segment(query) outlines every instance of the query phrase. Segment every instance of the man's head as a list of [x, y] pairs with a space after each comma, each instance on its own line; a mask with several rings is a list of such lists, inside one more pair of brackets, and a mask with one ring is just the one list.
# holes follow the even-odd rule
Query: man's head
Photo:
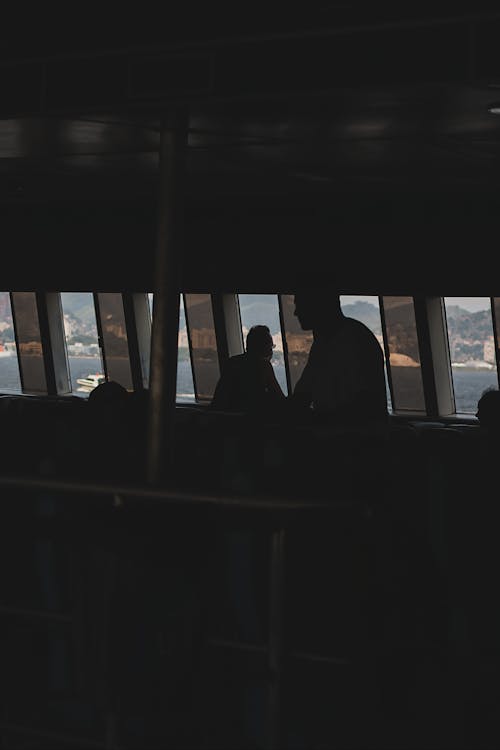
[[325, 288], [310, 288], [301, 290], [296, 293], [294, 298], [295, 308], [294, 314], [298, 319], [303, 330], [313, 330], [330, 329], [343, 317], [340, 305], [340, 298], [338, 294]]
[[129, 395], [127, 391], [122, 385], [115, 381], [106, 381], [99, 385], [90, 392], [88, 399], [88, 403], [94, 408], [119, 407], [127, 402]]
[[478, 402], [478, 408], [476, 414], [481, 426], [500, 431], [500, 390], [491, 388], [483, 392]]
[[247, 353], [258, 358], [271, 359], [273, 353], [274, 343], [269, 328], [264, 325], [254, 325], [248, 332], [246, 340], [246, 349]]

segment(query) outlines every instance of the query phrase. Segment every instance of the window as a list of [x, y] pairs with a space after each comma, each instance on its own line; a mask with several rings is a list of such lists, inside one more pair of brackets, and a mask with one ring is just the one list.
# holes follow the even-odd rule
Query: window
[[383, 296], [383, 314], [385, 322], [387, 342], [389, 353], [390, 375], [392, 382], [392, 409], [397, 410], [405, 410], [419, 412], [425, 412], [425, 403], [414, 304], [412, 297], [401, 297]]
[[210, 294], [186, 294], [184, 297], [188, 331], [191, 353], [196, 396], [196, 400], [208, 401], [212, 399], [220, 373], [212, 306]]
[[177, 380], [177, 401], [182, 402], [193, 402], [195, 398], [195, 393], [190, 353], [185, 314], [183, 295], [180, 295], [179, 322], [178, 353]]
[[288, 392], [287, 387], [283, 345], [279, 312], [279, 304], [277, 295], [264, 295], [238, 294], [243, 337], [245, 342], [248, 331], [253, 325], [268, 325], [275, 345], [272, 362], [277, 379], [284, 393]]
[[108, 379], [118, 382], [129, 391], [133, 389], [126, 324], [122, 297], [121, 293], [98, 293], [97, 298], [106, 370]]
[[[498, 380], [496, 362], [496, 350], [498, 346], [495, 342], [490, 297], [445, 297], [445, 305], [455, 402], [455, 410], [460, 413], [476, 413], [477, 403], [483, 391], [489, 387], [498, 387]], [[495, 300], [495, 316], [498, 323], [496, 304]]]
[[19, 369], [17, 346], [15, 339], [14, 326], [9, 292], [0, 292], [0, 389], [3, 391], [11, 391], [18, 392], [22, 391]]
[[[185, 313], [183, 295], [180, 295], [179, 318], [178, 352], [177, 373], [176, 401], [180, 403], [192, 403], [195, 399], [195, 392], [187, 331]], [[150, 308], [151, 318], [153, 314], [153, 293], [148, 293], [148, 299]]]
[[16, 292], [11, 294], [11, 301], [18, 347], [18, 356], [21, 382], [23, 391], [31, 393], [47, 394], [47, 386], [45, 369], [36, 295], [34, 292]]
[[93, 294], [89, 292], [61, 292], [61, 298], [64, 320], [64, 327], [71, 382], [71, 390], [75, 395], [86, 397], [99, 383], [99, 378], [104, 377], [104, 367], [99, 345], [95, 310]]

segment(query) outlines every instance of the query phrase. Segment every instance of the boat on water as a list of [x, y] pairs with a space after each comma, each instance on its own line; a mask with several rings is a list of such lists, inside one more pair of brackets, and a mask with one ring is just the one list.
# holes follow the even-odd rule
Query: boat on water
[[78, 392], [84, 392], [88, 393], [105, 381], [105, 376], [101, 373], [96, 373], [94, 374], [90, 374], [86, 377], [77, 379], [77, 382], [79, 386], [77, 389]]

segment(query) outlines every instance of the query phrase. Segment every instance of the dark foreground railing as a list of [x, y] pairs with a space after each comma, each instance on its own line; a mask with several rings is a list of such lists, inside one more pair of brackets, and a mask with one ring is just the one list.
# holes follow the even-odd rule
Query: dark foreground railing
[[[297, 460], [262, 472], [262, 462], [254, 462], [259, 481], [240, 471], [249, 465], [237, 462], [217, 474], [221, 487], [204, 491], [187, 486], [188, 481], [200, 488], [210, 462], [186, 464], [185, 481], [177, 486], [41, 475], [0, 476], [0, 564], [1, 732], [5, 747], [73, 747], [279, 748], [327, 746], [346, 748], [405, 747], [487, 747], [498, 726], [500, 608], [493, 593], [498, 560], [496, 496], [485, 491], [495, 471], [494, 457], [472, 433], [440, 428], [392, 432], [386, 440], [354, 442], [345, 452], [346, 440], [292, 438]], [[224, 489], [240, 482], [238, 491]]]
[[[230, 537], [233, 530], [243, 538], [243, 560], [237, 548], [233, 548], [229, 558], [243, 573], [243, 589], [247, 576], [243, 569], [252, 563], [252, 543], [266, 538], [267, 575], [259, 582], [267, 587], [265, 638], [261, 643], [246, 642], [244, 637], [223, 637], [205, 630], [199, 634], [203, 648], [215, 654], [223, 652], [255, 655], [261, 661], [267, 687], [267, 699], [255, 718], [244, 718], [250, 726], [238, 728], [241, 734], [256, 732], [262, 745], [269, 748], [283, 747], [285, 732], [284, 697], [284, 679], [287, 659], [347, 663], [347, 659], [314, 653], [314, 644], [307, 650], [291, 652], [286, 638], [287, 624], [286, 606], [287, 586], [286, 552], [288, 531], [348, 515], [361, 518], [367, 509], [352, 500], [313, 499], [201, 493], [179, 488], [121, 484], [110, 482], [86, 482], [37, 477], [1, 476], [0, 483], [5, 529], [12, 528], [10, 533], [31, 537], [33, 549], [38, 550], [37, 571], [47, 603], [54, 605], [54, 599], [46, 594], [60, 573], [55, 564], [49, 565], [60, 539], [70, 545], [77, 574], [71, 585], [70, 607], [66, 610], [20, 605], [0, 599], [0, 617], [4, 622], [29, 623], [30, 629], [70, 625], [76, 660], [84, 673], [90, 630], [98, 628], [96, 649], [102, 656], [101, 672], [96, 681], [97, 692], [106, 693], [98, 702], [105, 707], [101, 738], [67, 730], [68, 714], [60, 726], [35, 725], [28, 715], [24, 716], [20, 699], [12, 713], [8, 685], [4, 686], [4, 718], [0, 725], [4, 737], [24, 736], [40, 747], [99, 747], [114, 748], [134, 746], [134, 740], [123, 730], [120, 703], [114, 694], [122, 670], [114, 666], [113, 626], [106, 622], [110, 618], [118, 629], [124, 625], [108, 605], [119, 585], [117, 569], [128, 565], [128, 556], [141, 556], [141, 552], [130, 553], [137, 539], [141, 539], [141, 549], [161, 544], [162, 535], [159, 527], [168, 525], [167, 539], [171, 539], [172, 529], [179, 521], [179, 533], [186, 545], [202, 536], [207, 549], [221, 541], [220, 528]], [[84, 570], [89, 548], [96, 544], [96, 537], [99, 541], [103, 576], [109, 576], [99, 608], [92, 600], [91, 583]], [[175, 729], [174, 736], [181, 746], [210, 746], [210, 732], [220, 738], [227, 734], [228, 747], [235, 732], [218, 729], [206, 730], [200, 725]], [[10, 574], [13, 580], [7, 588], [23, 601], [23, 577], [19, 570], [24, 564], [14, 558], [31, 547], [27, 544], [16, 545], [11, 538]], [[168, 596], [169, 587], [183, 586], [184, 575], [181, 570], [178, 583], [173, 582], [166, 565], [166, 591], [161, 591], [161, 576], [155, 580], [150, 594], [154, 597]], [[189, 682], [202, 667], [199, 653], [195, 658], [191, 653], [179, 670]], [[140, 738], [143, 748], [161, 741], [162, 732]], [[236, 605], [243, 619], [245, 610], [255, 605], [251, 598]], [[195, 724], [203, 721], [194, 708], [189, 720]], [[125, 638], [118, 659], [128, 659]], [[175, 558], [169, 561], [172, 570], [184, 564]], [[159, 686], [153, 700], [163, 700]], [[172, 737], [167, 730], [164, 738], [167, 746]], [[248, 548], [245, 534], [254, 535]], [[76, 675], [76, 684], [89, 678]], [[147, 619], [155, 616], [145, 611], [142, 616]], [[30, 668], [22, 672], [29, 679]], [[44, 538], [47, 548], [39, 549]], [[146, 628], [155, 629], [150, 621]]]

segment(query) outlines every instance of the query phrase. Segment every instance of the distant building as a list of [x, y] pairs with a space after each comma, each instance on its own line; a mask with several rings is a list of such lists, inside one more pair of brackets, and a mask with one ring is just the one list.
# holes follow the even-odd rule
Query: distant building
[[191, 330], [191, 336], [193, 347], [201, 349], [216, 349], [216, 344], [215, 331], [211, 328], [195, 328]]
[[483, 345], [483, 357], [484, 361], [490, 364], [494, 365], [496, 362], [495, 346], [494, 337], [490, 335]]
[[81, 342], [77, 342], [67, 345], [68, 354], [72, 356], [99, 356], [99, 347], [97, 343], [93, 344], [84, 344]]

